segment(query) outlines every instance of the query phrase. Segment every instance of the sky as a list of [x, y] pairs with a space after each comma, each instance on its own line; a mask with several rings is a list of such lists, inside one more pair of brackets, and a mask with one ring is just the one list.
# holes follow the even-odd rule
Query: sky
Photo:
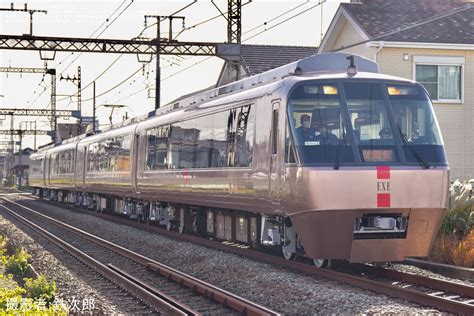
[[[227, 41], [227, 20], [221, 16], [209, 22], [198, 24], [220, 14], [216, 6], [223, 12], [227, 11], [227, 0], [214, 0], [215, 6], [208, 0], [158, 0], [113, 0], [35, 1], [14, 1], [14, 8], [23, 8], [26, 2], [29, 9], [48, 10], [47, 14], [37, 12], [33, 16], [33, 35], [40, 36], [125, 39], [136, 38], [144, 28], [144, 15], [170, 15], [189, 4], [193, 4], [177, 14], [185, 17], [184, 26], [179, 19], [173, 23], [173, 32], [179, 41], [214, 42], [221, 43]], [[78, 90], [72, 81], [60, 80], [60, 76], [73, 77], [77, 75], [77, 67], [81, 66], [82, 82], [82, 116], [92, 116], [92, 82], [96, 81], [96, 96], [97, 114], [101, 127], [109, 124], [110, 108], [102, 105], [117, 104], [124, 106], [114, 111], [113, 123], [121, 122], [125, 114], [131, 117], [146, 113], [154, 109], [155, 62], [141, 64], [135, 55], [57, 52], [54, 60], [46, 62], [48, 67], [57, 69], [57, 109], [77, 110], [77, 99], [74, 95]], [[350, 0], [328, 0], [321, 5], [319, 0], [253, 0], [247, 4], [248, 0], [242, 0], [242, 44], [309, 46], [319, 46], [322, 34], [326, 31], [340, 3]], [[161, 105], [165, 104], [181, 96], [215, 84], [224, 61], [217, 57], [171, 56], [161, 56]], [[50, 75], [0, 73], [0, 108], [15, 108], [46, 109], [51, 105]], [[0, 66], [44, 68], [45, 64], [37, 51], [0, 50]], [[19, 35], [29, 33], [29, 14], [24, 12], [0, 12], [0, 34]], [[47, 118], [16, 116], [14, 128], [26, 128], [26, 121], [37, 121], [37, 129], [51, 129]], [[152, 26], [145, 30], [142, 36], [150, 40], [156, 36], [156, 27]], [[0, 116], [1, 129], [10, 129], [10, 119]], [[161, 25], [161, 37], [168, 37], [168, 20]], [[50, 137], [38, 135], [38, 146], [50, 142]], [[23, 146], [33, 147], [33, 136], [25, 136]], [[0, 1], [0, 8], [9, 8], [12, 1]], [[73, 119], [60, 119], [59, 122], [72, 123]]]

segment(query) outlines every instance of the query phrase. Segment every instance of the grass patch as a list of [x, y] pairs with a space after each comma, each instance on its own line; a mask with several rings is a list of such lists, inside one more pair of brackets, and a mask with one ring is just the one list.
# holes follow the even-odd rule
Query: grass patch
[[18, 280], [22, 280], [26, 275], [28, 266], [28, 262], [30, 255], [22, 248], [18, 250], [12, 255], [2, 255], [1, 259], [3, 264], [5, 268], [5, 272], [14, 276]]
[[474, 267], [474, 201], [469, 202], [459, 203], [448, 211], [442, 223], [440, 230], [430, 253], [429, 259], [433, 261], [443, 263], [472, 268]]
[[48, 281], [45, 276], [41, 275], [37, 278], [25, 278], [29, 264], [28, 261], [31, 257], [22, 247], [12, 254], [8, 254], [8, 239], [0, 235], [0, 245], [1, 263], [0, 267], [3, 272], [0, 276], [0, 315], [68, 315], [68, 310], [63, 306], [57, 304], [56, 299], [57, 286], [54, 280]]

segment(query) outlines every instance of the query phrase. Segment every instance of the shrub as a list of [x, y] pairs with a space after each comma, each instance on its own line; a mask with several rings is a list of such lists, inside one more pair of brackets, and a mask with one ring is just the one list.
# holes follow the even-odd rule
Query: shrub
[[20, 300], [22, 296], [25, 292], [21, 287], [17, 286], [15, 282], [13, 281], [11, 276], [8, 276], [0, 275], [0, 311], [5, 311], [7, 308], [7, 301], [14, 299]]
[[28, 260], [30, 256], [23, 248], [19, 249], [14, 255], [10, 256], [2, 256], [2, 260], [5, 267], [5, 273], [11, 274], [19, 280], [23, 279], [26, 274], [26, 272], [28, 265]]
[[448, 211], [442, 223], [440, 233], [443, 235], [456, 235], [461, 239], [465, 237], [474, 227], [474, 204], [470, 203], [469, 204], [459, 205], [452, 209], [448, 210]]
[[8, 238], [2, 235], [0, 235], [0, 251], [6, 251], [8, 246]]
[[45, 276], [41, 275], [35, 279], [25, 278], [25, 283], [24, 287], [26, 291], [28, 297], [34, 299], [42, 299], [50, 304], [54, 301], [57, 288], [54, 279], [49, 283]]
[[434, 243], [430, 256], [431, 260], [438, 262], [468, 267], [474, 267], [474, 203], [471, 201], [459, 204], [448, 211], [443, 221], [438, 235]]

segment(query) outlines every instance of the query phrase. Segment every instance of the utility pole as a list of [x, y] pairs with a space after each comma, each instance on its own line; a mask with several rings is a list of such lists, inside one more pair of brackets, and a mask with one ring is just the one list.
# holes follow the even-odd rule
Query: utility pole
[[10, 136], [11, 134], [10, 140], [10, 144], [8, 152], [10, 152], [10, 154], [8, 158], [5, 160], [7, 161], [6, 166], [7, 174], [6, 172], [7, 178], [7, 180], [10, 174], [10, 170], [12, 169], [14, 162], [14, 132], [13, 134], [14, 128], [14, 117], [13, 112], [11, 112], [9, 113], [10, 117]]
[[51, 117], [51, 125], [53, 132], [53, 142], [56, 143], [57, 139], [57, 116], [55, 115], [56, 107], [56, 69], [47, 69], [46, 73], [51, 75], [51, 108], [53, 112], [53, 113]]
[[13, 3], [11, 3], [11, 7], [9, 8], [0, 8], [0, 11], [20, 12], [28, 12], [30, 15], [30, 31], [29, 35], [32, 36], [33, 34], [33, 14], [36, 13], [43, 13], [47, 14], [47, 10], [29, 10], [27, 6], [27, 3], [24, 4], [24, 9], [15, 9]]
[[96, 83], [94, 80], [93, 85], [93, 120], [92, 124], [93, 128], [93, 132], [95, 135], [96, 129], [95, 125], [96, 117]]
[[37, 133], [37, 121], [34, 121], [34, 149], [36, 152], [37, 146], [37, 136], [36, 131]]
[[77, 76], [71, 77], [70, 76], [64, 77], [61, 74], [60, 80], [70, 81], [76, 85], [78, 90], [77, 93], [77, 109], [80, 114], [81, 114], [79, 118], [79, 133], [82, 133], [82, 124], [81, 103], [81, 68], [82, 67], [78, 66], [77, 71]]
[[242, 29], [241, 20], [241, 0], [228, 0], [228, 18], [227, 16], [228, 24], [228, 43], [234, 43], [241, 44], [241, 27]]
[[22, 134], [23, 134], [21, 129], [20, 127], [19, 140], [19, 161], [18, 165], [19, 175], [19, 187], [21, 187], [22, 183], [23, 174], [22, 161]]
[[69, 75], [66, 77], [65, 77], [61, 75], [60, 80], [70, 81], [74, 84], [75, 84], [78, 89], [77, 94], [77, 109], [80, 113], [81, 111], [81, 68], [82, 67], [78, 66], [77, 71], [77, 76], [71, 77]]
[[[17, 67], [0, 67], [0, 72], [13, 73], [40, 73], [47, 74], [51, 75], [51, 107], [52, 111], [50, 113], [50, 122], [53, 133], [51, 136], [54, 142], [56, 142], [57, 119], [56, 106], [56, 69], [39, 68]], [[25, 109], [21, 110], [15, 109], [11, 109], [13, 118], [13, 114], [18, 115], [26, 115], [24, 114], [20, 114], [17, 112], [26, 111], [35, 112], [35, 111], [39, 113], [43, 111], [39, 110], [31, 110]], [[4, 109], [0, 109], [0, 113]], [[28, 115], [28, 113], [25, 114]]]
[[156, 84], [155, 91], [155, 110], [160, 108], [161, 76], [160, 61], [161, 39], [160, 33], [161, 25], [160, 27], [161, 22], [167, 19], [169, 20], [169, 35], [168, 42], [170, 43], [173, 41], [172, 36], [172, 27], [174, 19], [180, 19], [184, 22], [185, 17], [181, 16], [171, 16], [149, 15], [145, 15], [145, 26], [147, 23], [147, 19], [156, 19], [157, 30], [156, 39], [156, 77], [155, 86]]

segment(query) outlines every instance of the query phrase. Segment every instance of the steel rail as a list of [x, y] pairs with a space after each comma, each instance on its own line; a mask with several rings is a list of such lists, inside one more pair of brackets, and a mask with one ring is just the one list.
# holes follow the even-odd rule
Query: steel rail
[[88, 266], [92, 268], [110, 280], [126, 289], [126, 290], [157, 309], [171, 315], [195, 315], [199, 313], [182, 304], [177, 304], [176, 300], [172, 299], [160, 291], [156, 289], [151, 290], [149, 285], [129, 275], [124, 274], [111, 267], [105, 265], [90, 256], [77, 248], [68, 243], [22, 216], [17, 213], [13, 210], [4, 205], [0, 205], [10, 213], [14, 217], [56, 245], [69, 253]]
[[26, 206], [1, 196], [0, 198], [12, 204], [20, 207], [57, 225], [66, 230], [105, 248], [117, 253], [146, 267], [150, 270], [167, 277], [185, 286], [194, 290], [202, 296], [213, 299], [218, 302], [245, 315], [253, 316], [262, 315], [278, 315], [280, 314], [260, 305], [250, 301], [203, 281], [149, 258], [118, 245], [67, 224], [61, 222], [55, 219], [40, 213]]
[[[420, 305], [433, 307], [441, 310], [459, 314], [470, 315], [474, 315], [474, 305], [452, 300], [422, 292], [360, 277], [341, 272], [324, 269], [319, 269], [313, 266], [299, 262], [292, 261], [288, 261], [280, 257], [270, 255], [251, 249], [243, 249], [238, 247], [234, 247], [218, 242], [191, 235], [181, 234], [154, 226], [147, 225], [116, 216], [90, 211], [79, 210], [79, 211], [118, 223], [131, 226], [177, 239], [228, 252], [258, 260], [316, 276], [330, 279], [378, 293], [406, 300]], [[466, 291], [469, 298], [474, 298], [474, 287], [464, 285], [460, 285], [456, 291], [457, 284], [445, 281], [435, 280], [433, 284], [434, 289], [445, 286], [444, 290], [451, 292], [454, 288], [454, 293]], [[78, 212], [78, 208], [67, 205], [58, 202], [44, 201], [58, 206], [69, 208]], [[430, 282], [431, 278], [425, 278], [430, 280], [421, 281], [423, 282]], [[426, 287], [431, 287], [428, 283], [424, 283]], [[416, 277], [405, 276], [407, 279]]]
[[411, 284], [417, 286], [421, 286], [426, 287], [432, 289], [443, 291], [448, 293], [453, 294], [459, 295], [465, 297], [474, 297], [474, 287], [443, 280], [435, 279], [429, 277], [406, 273], [395, 270], [389, 269], [380, 268], [364, 265], [360, 265], [360, 268], [364, 271], [374, 274], [375, 276], [393, 279], [399, 281]]

